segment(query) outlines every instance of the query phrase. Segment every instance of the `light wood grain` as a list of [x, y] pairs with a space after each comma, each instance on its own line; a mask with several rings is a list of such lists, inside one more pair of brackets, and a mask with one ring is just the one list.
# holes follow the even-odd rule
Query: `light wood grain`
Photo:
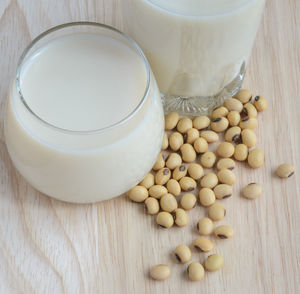
[[[72, 205], [53, 200], [37, 192], [25, 182], [13, 167], [7, 153], [4, 140], [3, 123], [6, 97], [19, 55], [32, 38], [51, 26], [70, 21], [81, 20], [99, 21], [122, 28], [120, 0], [0, 0], [0, 115], [1, 119], [0, 132], [0, 294], [9, 294], [112, 293], [276, 293], [300, 293], [300, 194], [299, 190], [300, 172], [300, 117], [299, 113], [300, 89], [300, 0], [277, 0], [267, 1], [264, 15], [244, 84], [255, 92], [267, 96], [269, 103], [269, 110], [259, 116], [260, 126], [258, 130], [259, 144], [266, 152], [266, 162], [263, 168], [253, 171], [240, 164], [238, 168], [234, 197], [223, 202], [227, 209], [226, 223], [234, 225], [236, 236], [230, 241], [216, 241], [216, 251], [224, 255], [225, 265], [222, 271], [208, 274], [201, 283], [188, 282], [185, 273], [186, 267], [177, 264], [170, 256], [171, 250], [180, 243], [190, 244], [197, 235], [194, 226], [198, 218], [205, 214], [205, 209], [198, 207], [189, 213], [191, 225], [183, 229], [173, 228], [167, 231], [157, 229], [153, 218], [144, 214], [142, 206], [127, 201], [124, 196], [114, 200], [91, 205]], [[264, 189], [263, 197], [255, 201], [248, 201], [239, 197], [241, 186], [254, 181], [262, 182]], [[151, 264], [166, 263], [172, 267], [172, 277], [164, 282], [154, 282], [147, 277]], [[286, 161], [295, 163], [296, 175], [288, 180], [280, 180], [274, 176], [274, 170], [278, 164]], [[193, 252], [193, 259], [203, 261], [206, 255]]]

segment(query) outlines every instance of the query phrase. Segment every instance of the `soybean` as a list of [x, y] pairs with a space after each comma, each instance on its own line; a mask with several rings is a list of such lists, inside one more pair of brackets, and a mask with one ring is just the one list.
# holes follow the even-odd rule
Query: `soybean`
[[257, 116], [257, 111], [254, 105], [250, 103], [246, 103], [244, 106], [243, 111], [242, 109], [242, 114], [245, 116], [256, 118]]
[[224, 137], [225, 139], [225, 141], [230, 142], [238, 143], [240, 141], [241, 129], [240, 127], [236, 126], [229, 128], [226, 132]]
[[218, 183], [218, 178], [216, 174], [212, 173], [209, 173], [202, 177], [202, 178], [200, 182], [201, 187], [204, 188], [209, 188], [211, 189], [215, 187]]
[[166, 265], [162, 264], [158, 264], [160, 265], [153, 266], [150, 271], [150, 276], [155, 280], [165, 280], [169, 277], [171, 273], [170, 268]]
[[224, 261], [222, 256], [218, 254], [214, 254], [209, 256], [208, 257], [205, 262], [205, 269], [208, 271], [216, 271], [223, 267]]
[[157, 199], [159, 199], [164, 195], [168, 193], [168, 192], [167, 188], [161, 185], [153, 185], [149, 190], [149, 194], [152, 198], [153, 197]]
[[176, 112], [173, 112], [169, 113], [169, 114], [165, 116], [165, 129], [167, 130], [171, 130], [175, 128], [178, 122], [179, 118], [178, 112], [177, 114]]
[[250, 167], [254, 168], [258, 168], [262, 166], [264, 162], [264, 153], [261, 149], [257, 148], [250, 150], [248, 157], [248, 163]]
[[221, 158], [223, 159], [219, 159], [217, 163], [217, 168], [218, 170], [225, 169], [233, 170], [235, 168], [235, 164], [234, 160], [233, 160], [230, 158]]
[[173, 216], [168, 212], [163, 211], [163, 212], [158, 213], [157, 218], [156, 216], [156, 221], [158, 225], [162, 227], [167, 229], [173, 226], [174, 222]]
[[160, 153], [152, 169], [155, 170], [159, 170], [165, 166], [165, 161], [163, 157], [162, 153]]
[[217, 108], [212, 112], [211, 117], [211, 119], [214, 120], [219, 117], [226, 117], [228, 114], [228, 109], [223, 106]]
[[193, 144], [198, 137], [199, 139], [199, 131], [197, 129], [193, 128], [192, 128], [188, 130], [186, 134], [186, 142], [190, 144]]
[[157, 199], [152, 197], [148, 197], [145, 201], [145, 208], [147, 213], [151, 215], [154, 215], [158, 213], [159, 211], [159, 207], [160, 209], [159, 203]]
[[244, 144], [240, 144], [236, 145], [234, 152], [234, 158], [238, 161], [245, 161], [247, 159], [248, 153], [248, 147]]
[[251, 199], [255, 199], [261, 196], [262, 191], [262, 187], [259, 184], [255, 183], [250, 183], [242, 189], [242, 195], [246, 198]]
[[178, 208], [172, 213], [174, 220], [175, 224], [180, 227], [186, 226], [188, 223], [188, 216], [184, 209]]
[[176, 199], [172, 194], [168, 193], [167, 194], [161, 197], [160, 202], [160, 206], [162, 210], [168, 212], [172, 212], [176, 209], [178, 208], [178, 204]]
[[215, 153], [209, 151], [207, 152], [206, 152], [201, 156], [200, 161], [201, 165], [206, 168], [212, 168], [214, 165], [216, 161], [216, 157]]
[[162, 144], [162, 148], [160, 149], [165, 150], [167, 149], [169, 144], [168, 140], [168, 136], [167, 133], [164, 133]]
[[203, 153], [207, 151], [208, 149], [208, 144], [206, 140], [204, 138], [200, 137], [196, 139], [193, 145], [196, 152], [199, 153]]
[[252, 95], [251, 91], [250, 91], [246, 89], [242, 89], [238, 91], [237, 94], [234, 95], [234, 98], [238, 99], [240, 102], [244, 104], [250, 101], [251, 101], [252, 97]]
[[260, 96], [256, 96], [254, 100], [254, 106], [256, 107], [257, 111], [261, 112], [265, 110], [267, 107], [267, 101], [264, 97]]
[[214, 221], [219, 221], [223, 219], [225, 217], [226, 211], [223, 205], [218, 203], [214, 203], [213, 205], [209, 207], [208, 214], [209, 218]]
[[184, 117], [179, 120], [177, 124], [177, 128], [178, 132], [182, 133], [186, 133], [189, 129], [193, 127], [193, 124], [191, 119], [186, 117]]
[[215, 203], [215, 199], [216, 199], [215, 195], [212, 189], [208, 188], [201, 188], [199, 192], [199, 200], [201, 205], [206, 207], [210, 206]]
[[199, 234], [202, 235], [209, 235], [213, 232], [214, 226], [212, 220], [206, 217], [203, 218], [198, 221], [197, 225], [197, 229]]
[[206, 116], [198, 116], [193, 119], [193, 127], [199, 130], [201, 130], [207, 128], [210, 124], [210, 119]]
[[193, 241], [193, 246], [201, 252], [208, 252], [212, 250], [214, 246], [212, 242], [208, 239], [203, 237], [199, 237]]
[[241, 117], [239, 112], [235, 111], [230, 111], [227, 116], [227, 117], [229, 124], [231, 127], [236, 126], [239, 124]]
[[148, 173], [140, 183], [140, 185], [146, 187], [144, 188], [148, 189], [152, 186], [154, 185], [154, 175], [150, 173]]
[[171, 134], [169, 138], [169, 142], [170, 148], [174, 151], [178, 151], [182, 145], [183, 145], [184, 141], [182, 134], [179, 133], [179, 132], [175, 132]]
[[155, 183], [158, 185], [162, 185], [166, 184], [168, 180], [169, 180], [171, 176], [171, 172], [169, 168], [163, 168], [161, 169], [156, 173], [155, 178]]
[[234, 184], [236, 180], [236, 176], [235, 175], [231, 170], [227, 169], [223, 169], [219, 171], [218, 171], [217, 175], [219, 182], [225, 184], [232, 185]]
[[204, 172], [202, 166], [196, 163], [191, 164], [188, 168], [188, 172], [189, 176], [195, 180], [199, 180], [204, 174]]
[[243, 108], [243, 104], [238, 100], [234, 98], [227, 98], [224, 102], [223, 106], [227, 108], [230, 111], [237, 111], [239, 113], [241, 112]]
[[202, 265], [198, 262], [193, 262], [188, 266], [187, 270], [189, 279], [193, 281], [199, 281], [203, 279], [205, 274], [205, 271]]
[[191, 193], [187, 193], [183, 195], [180, 200], [180, 205], [183, 209], [188, 210], [190, 210], [195, 207], [197, 200], [195, 195]]
[[235, 149], [233, 145], [234, 144], [232, 144], [228, 142], [223, 142], [219, 144], [216, 151], [219, 156], [223, 158], [227, 158], [231, 157], [234, 153]]
[[191, 162], [195, 161], [196, 157], [196, 153], [192, 145], [187, 143], [184, 143], [180, 148], [180, 149], [182, 156], [183, 161], [190, 163]]
[[195, 180], [189, 177], [184, 177], [180, 179], [179, 183], [181, 187], [182, 190], [187, 191], [193, 191], [197, 186], [197, 184]]
[[247, 117], [243, 117], [240, 122], [239, 125], [241, 129], [253, 129], [257, 127], [258, 123], [256, 118], [245, 116]]
[[179, 183], [178, 181], [174, 179], [170, 179], [167, 183], [167, 188], [168, 192], [174, 195], [175, 196], [179, 196], [181, 192], [181, 188]]
[[222, 132], [226, 130], [229, 124], [228, 120], [226, 119], [228, 118], [223, 117], [219, 117], [215, 119], [211, 122], [211, 129], [216, 132], [218, 133]]
[[225, 184], [218, 184], [214, 189], [215, 196], [216, 198], [222, 200], [220, 199], [225, 199], [231, 197], [233, 192], [232, 186]]
[[277, 168], [276, 172], [277, 176], [281, 177], [282, 178], [286, 178], [291, 177], [294, 173], [295, 171], [293, 165], [289, 164], [282, 164]]
[[200, 133], [200, 137], [204, 138], [208, 143], [218, 142], [217, 141], [219, 140], [219, 136], [216, 132], [212, 131], [203, 131]]
[[183, 244], [178, 246], [177, 246], [174, 251], [174, 254], [176, 258], [181, 264], [184, 264], [191, 260], [191, 251], [189, 247]]
[[242, 142], [249, 148], [254, 147], [256, 145], [257, 139], [256, 135], [254, 131], [250, 129], [243, 129], [241, 133]]
[[175, 169], [176, 167], [181, 165], [182, 161], [182, 160], [181, 156], [177, 153], [171, 153], [167, 159], [166, 162], [166, 167], [167, 167], [171, 170]]
[[183, 165], [179, 165], [181, 166], [175, 168], [173, 172], [173, 179], [177, 180], [178, 181], [185, 176], [186, 176], [187, 172], [187, 168]]
[[148, 191], [144, 186], [140, 186], [138, 185], [129, 190], [128, 195], [129, 199], [135, 202], [144, 202], [148, 197]]
[[233, 237], [234, 233], [233, 228], [227, 225], [223, 225], [216, 227], [216, 228], [214, 232], [215, 236], [221, 239], [228, 239]]

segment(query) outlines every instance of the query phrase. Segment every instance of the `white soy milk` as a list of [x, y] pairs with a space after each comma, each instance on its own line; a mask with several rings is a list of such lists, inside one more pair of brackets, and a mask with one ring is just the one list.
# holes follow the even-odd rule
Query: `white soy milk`
[[[150, 78], [151, 87], [138, 111], [116, 127], [110, 127], [124, 119], [136, 109], [144, 96], [147, 85], [147, 72], [144, 60], [133, 49], [116, 39], [96, 34], [75, 34], [56, 39], [40, 49], [23, 65], [20, 74], [20, 85], [23, 96], [28, 106], [35, 114], [54, 128], [42, 122], [25, 107], [13, 85], [7, 106], [5, 126], [6, 141], [9, 153], [17, 169], [36, 189], [48, 195], [65, 201], [85, 203], [108, 199], [123, 193], [139, 182], [152, 167], [160, 149], [163, 131], [163, 114], [158, 89], [151, 73]], [[108, 129], [101, 131], [94, 131], [108, 127]]]
[[124, 8], [127, 33], [136, 40], [146, 54], [158, 83], [161, 92], [165, 94], [178, 95], [185, 97], [200, 96], [213, 96], [219, 92], [238, 76], [243, 64], [247, 65], [249, 59], [264, 5], [265, 0], [171, 0], [125, 0]]

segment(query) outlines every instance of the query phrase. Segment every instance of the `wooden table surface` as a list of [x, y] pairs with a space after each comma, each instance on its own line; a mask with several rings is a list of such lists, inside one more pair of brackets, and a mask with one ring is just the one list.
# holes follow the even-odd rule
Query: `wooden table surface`
[[[216, 241], [216, 251], [224, 255], [225, 265], [221, 271], [207, 274], [203, 281], [196, 283], [188, 281], [185, 272], [187, 267], [175, 263], [170, 253], [174, 247], [181, 243], [190, 244], [196, 236], [195, 223], [206, 211], [198, 206], [189, 213], [191, 225], [183, 229], [173, 228], [167, 231], [158, 229], [154, 223], [154, 217], [144, 215], [142, 206], [130, 202], [124, 197], [92, 205], [78, 205], [68, 204], [51, 199], [37, 192], [25, 182], [12, 165], [6, 149], [3, 131], [3, 121], [9, 84], [14, 75], [17, 61], [22, 51], [31, 40], [45, 29], [66, 22], [78, 20], [99, 21], [122, 29], [121, 0], [0, 0], [0, 113], [1, 117], [0, 136], [0, 294], [10, 294], [111, 293], [244, 293], [274, 293], [283, 294], [300, 293], [300, 195], [299, 191], [300, 159], [300, 88], [299, 83], [300, 71], [300, 0], [268, 0], [258, 35], [244, 85], [252, 89], [255, 94], [261, 94], [268, 98], [269, 110], [259, 116], [258, 145], [266, 151], [266, 161], [264, 167], [258, 170], [250, 170], [241, 165], [237, 169], [237, 180], [234, 196], [224, 202], [227, 209], [227, 215], [223, 223], [232, 224], [236, 233], [233, 239], [226, 241]], [[172, 276], [166, 282], [156, 282], [149, 279], [148, 274], [149, 268], [155, 263], [168, 263], [172, 269]], [[240, 190], [243, 185], [256, 181], [263, 184], [263, 196], [255, 201], [248, 201], [240, 197]], [[293, 162], [296, 168], [296, 175], [286, 180], [281, 180], [274, 176], [274, 169], [281, 162]], [[203, 261], [206, 255], [193, 252], [193, 261]]]

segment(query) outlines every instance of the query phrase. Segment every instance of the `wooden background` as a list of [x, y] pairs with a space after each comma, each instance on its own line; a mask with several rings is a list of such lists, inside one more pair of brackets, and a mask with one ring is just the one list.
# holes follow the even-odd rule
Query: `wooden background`
[[[167, 231], [158, 229], [154, 224], [154, 218], [144, 214], [142, 206], [127, 201], [125, 197], [92, 205], [72, 205], [53, 200], [39, 193], [25, 183], [13, 167], [7, 153], [3, 132], [3, 120], [9, 83], [13, 77], [17, 60], [25, 46], [38, 34], [52, 26], [71, 21], [80, 20], [98, 21], [122, 28], [120, 0], [0, 0], [0, 113], [1, 119], [0, 132], [0, 294], [8, 294], [113, 293], [275, 293], [281, 294], [300, 293], [300, 195], [299, 191], [300, 135], [300, 89], [299, 85], [300, 71], [300, 0], [268, 0], [244, 85], [252, 89], [255, 94], [262, 94], [269, 99], [269, 110], [259, 116], [260, 125], [258, 130], [259, 144], [266, 152], [266, 165], [258, 170], [249, 170], [241, 165], [237, 168], [238, 180], [235, 186], [235, 196], [224, 202], [227, 209], [227, 216], [223, 222], [234, 225], [236, 236], [230, 240], [216, 241], [216, 251], [224, 255], [225, 265], [222, 271], [207, 274], [203, 281], [196, 283], [188, 281], [185, 274], [186, 266], [179, 265], [169, 256], [172, 249], [180, 243], [190, 244], [197, 235], [194, 224], [205, 212], [200, 206], [190, 212], [191, 225], [183, 229], [173, 228]], [[247, 201], [239, 196], [241, 186], [254, 181], [263, 183], [264, 195], [256, 201]], [[157, 263], [168, 263], [172, 269], [172, 276], [166, 282], [155, 282], [148, 278], [149, 267]], [[296, 169], [296, 175], [286, 181], [274, 177], [274, 169], [281, 162], [294, 162]], [[193, 260], [204, 261], [204, 256], [193, 251]]]

